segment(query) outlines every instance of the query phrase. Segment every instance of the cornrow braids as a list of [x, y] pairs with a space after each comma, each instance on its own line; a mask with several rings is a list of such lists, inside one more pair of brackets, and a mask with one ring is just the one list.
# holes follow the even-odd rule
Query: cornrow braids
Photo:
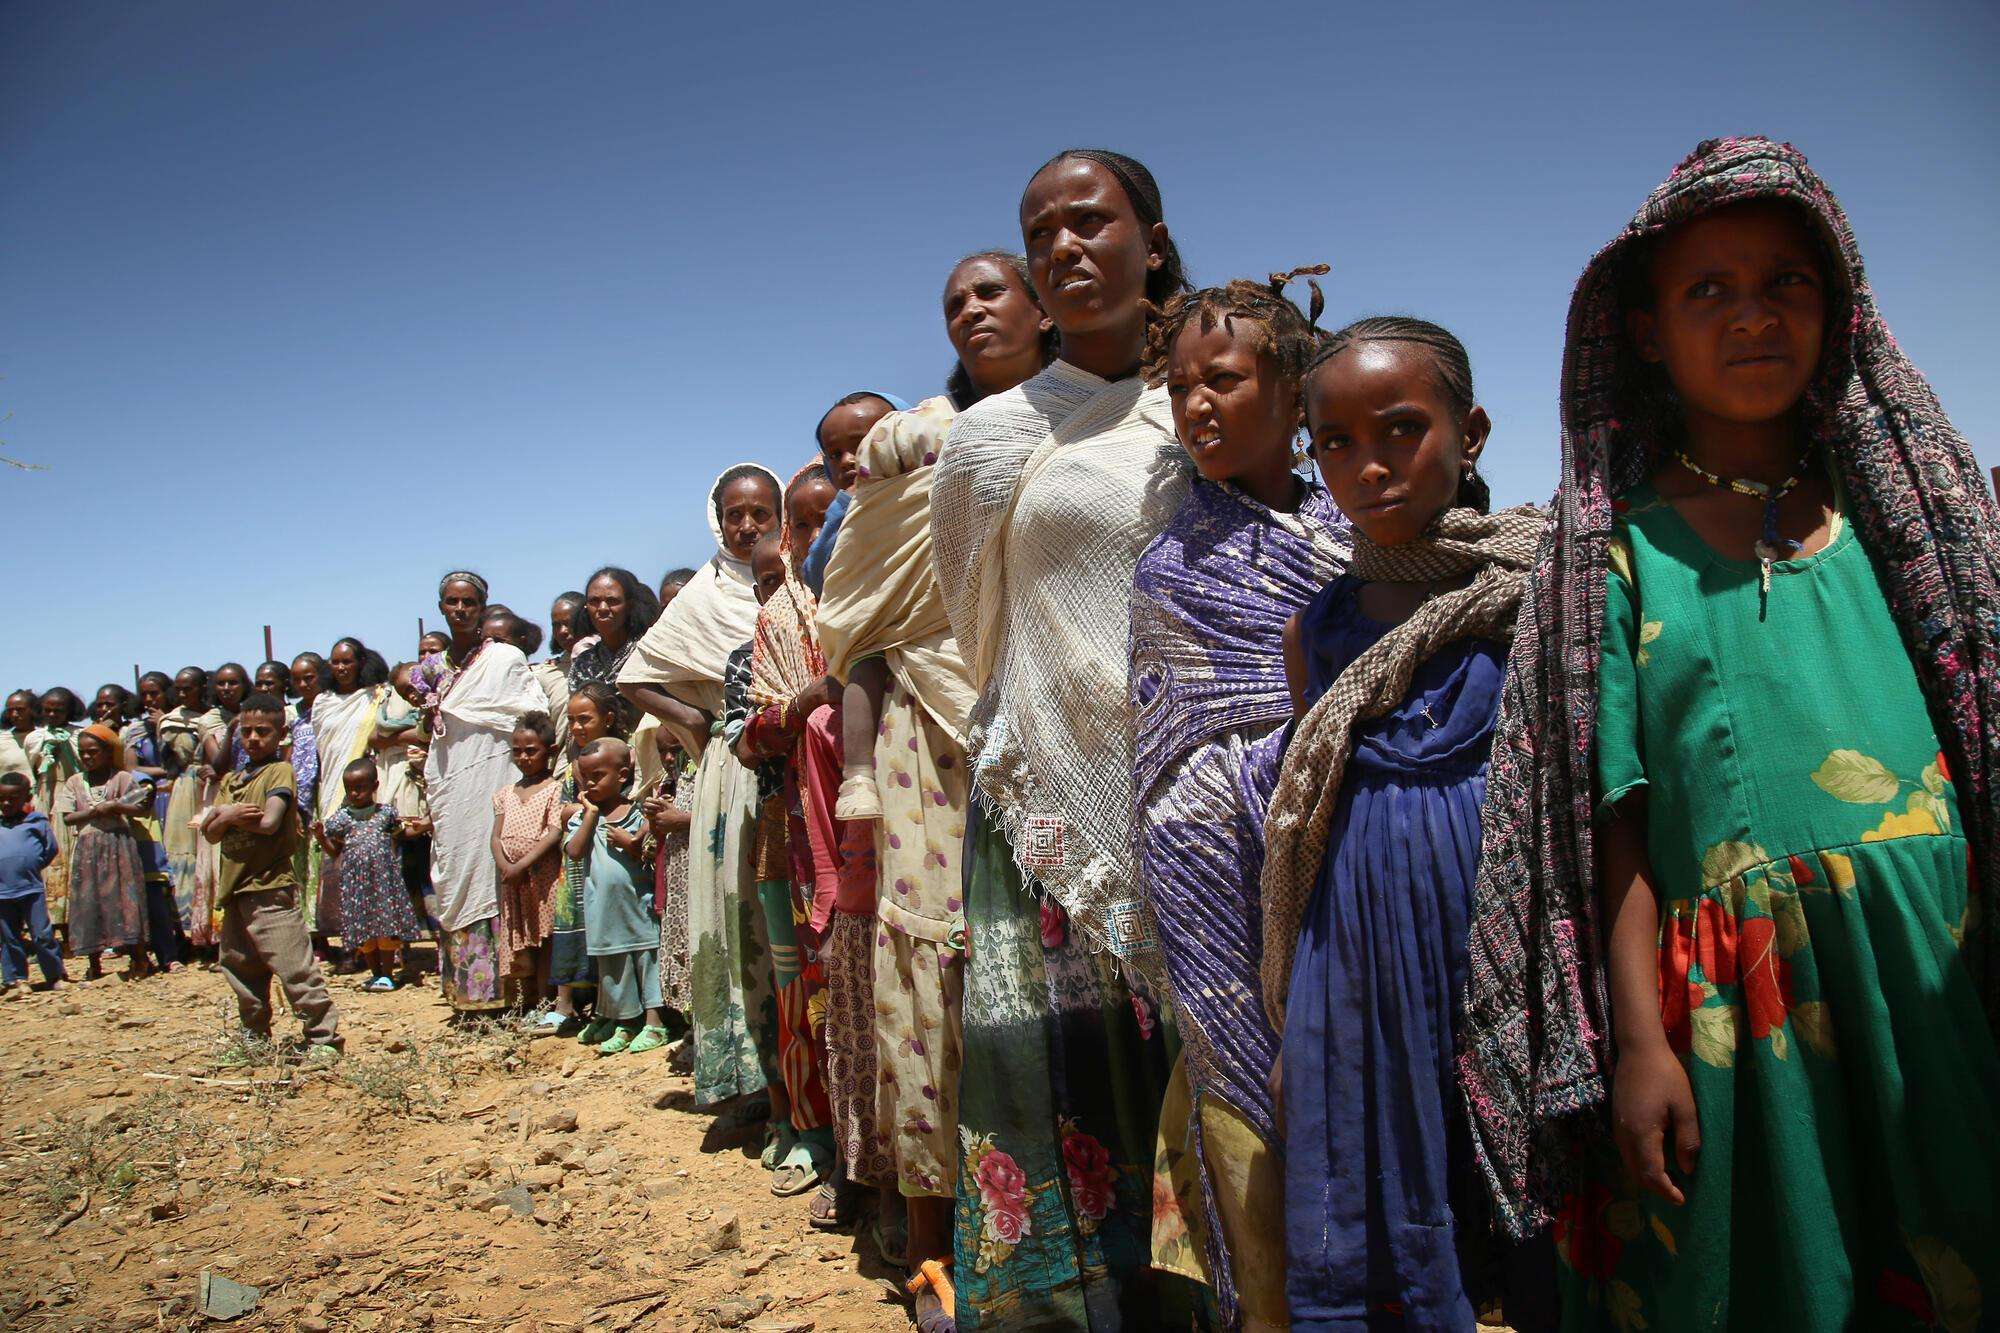
[[[1031, 179], [1061, 161], [1072, 159], [1088, 161], [1108, 171], [1119, 184], [1144, 231], [1164, 221], [1162, 194], [1155, 178], [1148, 168], [1130, 156], [1110, 150], [1095, 148], [1069, 148], [1053, 156], [1032, 174]], [[1160, 269], [1149, 271], [1146, 281], [1145, 298], [1157, 305], [1190, 288], [1177, 247], [1170, 234]]]
[[[1281, 377], [1297, 392], [1326, 335], [1316, 327], [1326, 301], [1316, 277], [1330, 272], [1323, 262], [1271, 274], [1265, 283], [1240, 278], [1220, 287], [1204, 288], [1176, 295], [1162, 308], [1148, 307], [1148, 334], [1142, 369], [1147, 384], [1156, 387], [1166, 382], [1173, 345], [1190, 323], [1196, 323], [1205, 333], [1221, 322], [1240, 319], [1256, 324], [1264, 332], [1259, 350], [1271, 354]], [[1311, 293], [1308, 314], [1283, 294], [1286, 286], [1304, 276]]]
[[[1436, 382], [1454, 413], [1464, 414], [1476, 405], [1469, 355], [1461, 340], [1440, 325], [1410, 316], [1372, 316], [1355, 321], [1330, 335], [1306, 370], [1308, 376], [1338, 355], [1360, 344], [1382, 342], [1406, 343], [1421, 347], [1428, 353]], [[1490, 486], [1474, 469], [1462, 474], [1457, 504], [1484, 513], [1491, 511]]]

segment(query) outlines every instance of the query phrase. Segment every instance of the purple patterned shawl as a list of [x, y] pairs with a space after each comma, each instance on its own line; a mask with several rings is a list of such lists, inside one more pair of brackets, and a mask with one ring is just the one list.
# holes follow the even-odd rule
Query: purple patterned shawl
[[[1246, 757], [1250, 772], [1229, 775], [1229, 796], [1219, 808], [1212, 798], [1222, 783], [1201, 784], [1211, 796], [1193, 807], [1181, 799], [1191, 785], [1181, 765], [1190, 755], [1229, 736], [1267, 737], [1292, 715], [1282, 656], [1283, 627], [1344, 565], [1350, 541], [1346, 524], [1322, 487], [1311, 483], [1295, 517], [1320, 538], [1311, 541], [1275, 521], [1271, 511], [1237, 491], [1196, 478], [1179, 513], [1143, 553], [1136, 567], [1132, 603], [1130, 688], [1135, 731], [1135, 842], [1143, 893], [1161, 942], [1196, 1098], [1212, 1091], [1244, 1114], [1267, 1143], [1278, 1141], [1267, 1081], [1279, 1044], [1265, 1016], [1260, 985], [1262, 810], [1277, 772], [1278, 746], [1263, 744]], [[1220, 1225], [1208, 1204], [1212, 1267], [1226, 1314], [1233, 1304]]]
[[1629, 226], [1589, 263], [1572, 297], [1564, 362], [1562, 479], [1522, 605], [1493, 750], [1470, 943], [1470, 980], [1459, 1059], [1481, 1165], [1508, 1230], [1524, 1236], [1552, 1215], [1586, 1138], [1600, 1131], [1610, 1056], [1593, 867], [1593, 747], [1612, 499], [1656, 468], [1664, 435], [1658, 394], [1649, 394], [1624, 333], [1618, 283], [1634, 243], [1723, 204], [1777, 198], [1799, 206], [1821, 239], [1830, 269], [1825, 363], [1807, 398], [1807, 424], [1849, 494], [1856, 530], [1877, 562], [1889, 607], [1908, 646], [1957, 787], [1973, 855], [1984, 920], [1966, 937], [1966, 955], [1994, 1016], [1996, 971], [1986, 960], [2000, 917], [2000, 658], [1996, 658], [1995, 608], [2000, 606], [2000, 523], [1973, 454], [1878, 315], [1849, 225], [1838, 204], [1797, 150], [1758, 137], [1703, 142], [1647, 200]]

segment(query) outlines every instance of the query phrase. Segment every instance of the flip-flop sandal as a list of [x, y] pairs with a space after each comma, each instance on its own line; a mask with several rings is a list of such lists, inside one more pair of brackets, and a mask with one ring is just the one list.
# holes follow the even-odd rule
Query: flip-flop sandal
[[838, 1183], [830, 1176], [821, 1181], [810, 1205], [808, 1216], [809, 1225], [819, 1230], [836, 1231], [845, 1229], [850, 1219], [843, 1210]]
[[891, 1223], [886, 1226], [879, 1211], [870, 1224], [870, 1237], [874, 1244], [879, 1258], [885, 1263], [897, 1267], [903, 1266], [906, 1237], [902, 1223]]
[[798, 1143], [795, 1130], [788, 1121], [771, 1123], [767, 1126], [765, 1141], [759, 1157], [760, 1163], [765, 1170], [776, 1171], [781, 1163], [790, 1157]]

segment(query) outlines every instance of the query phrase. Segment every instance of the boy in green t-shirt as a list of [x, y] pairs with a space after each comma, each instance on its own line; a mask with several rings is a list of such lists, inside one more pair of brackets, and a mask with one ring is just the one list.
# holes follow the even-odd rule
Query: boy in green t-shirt
[[285, 732], [283, 704], [268, 692], [251, 694], [240, 707], [235, 729], [249, 762], [223, 778], [217, 802], [199, 821], [202, 837], [219, 847], [219, 869], [215, 897], [221, 909], [220, 965], [238, 999], [241, 1022], [246, 1032], [268, 1042], [271, 1027], [270, 982], [274, 974], [303, 1024], [309, 1062], [330, 1063], [339, 1057], [342, 1044], [335, 1009], [312, 954], [309, 936], [296, 902], [297, 886], [291, 867], [300, 836], [295, 775], [290, 764], [276, 758]]

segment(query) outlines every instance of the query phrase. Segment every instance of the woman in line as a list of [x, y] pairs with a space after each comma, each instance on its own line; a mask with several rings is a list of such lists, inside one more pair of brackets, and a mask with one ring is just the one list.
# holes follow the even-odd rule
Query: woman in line
[[101, 953], [112, 950], [127, 957], [126, 981], [149, 976], [151, 968], [144, 950], [144, 875], [138, 843], [131, 827], [131, 818], [150, 805], [151, 791], [127, 770], [117, 733], [105, 723], [94, 722], [75, 735], [80, 771], [69, 776], [58, 793], [54, 809], [58, 820], [72, 830], [69, 893], [71, 945], [87, 962], [87, 980], [102, 977]]
[[1282, 665], [1284, 622], [1345, 566], [1351, 536], [1326, 490], [1296, 472], [1304, 374], [1323, 338], [1315, 326], [1322, 298], [1315, 283], [1310, 319], [1282, 294], [1293, 274], [1276, 274], [1269, 283], [1240, 281], [1174, 299], [1151, 331], [1147, 378], [1167, 386], [1180, 442], [1198, 470], [1187, 503], [1138, 561], [1132, 601], [1132, 675], [1138, 868], [1173, 988], [1178, 1031], [1186, 1043], [1162, 1112], [1160, 1174], [1180, 1207], [1155, 1209], [1155, 1264], [1210, 1284], [1225, 1324], [1256, 1330], [1286, 1325], [1282, 1220], [1283, 1181], [1276, 1114], [1268, 1084], [1278, 1045], [1262, 1005], [1259, 891], [1264, 809], [1282, 748], [1278, 730], [1292, 713]]
[[954, 1279], [958, 1327], [1159, 1327], [1174, 1319], [1166, 1305], [1183, 1297], [1149, 1268], [1154, 1144], [1168, 1063], [1157, 1002], [1160, 962], [1145, 922], [1132, 860], [1131, 725], [1128, 710], [1130, 595], [1137, 556], [1185, 501], [1188, 474], [1164, 388], [1148, 390], [1139, 377], [1150, 309], [1186, 286], [1151, 173], [1130, 158], [1099, 150], [1066, 150], [1031, 177], [1019, 211], [1033, 288], [1062, 336], [1061, 358], [1024, 384], [970, 407], [953, 425], [932, 491], [932, 537], [949, 619], [980, 695], [968, 738], [978, 789], [967, 840], [967, 964]]
[[690, 985], [696, 1057], [695, 1103], [704, 1107], [747, 1096], [768, 1086], [777, 1071], [775, 1008], [766, 935], [753, 881], [752, 846], [757, 805], [756, 777], [736, 759], [721, 731], [725, 675], [730, 654], [753, 638], [758, 608], [748, 562], [755, 543], [777, 527], [782, 491], [776, 475], [756, 464], [740, 464], [725, 471], [710, 490], [707, 514], [718, 552], [677, 595], [625, 661], [617, 680], [624, 697], [671, 729], [687, 754], [698, 755], [689, 874]]
[[[957, 354], [947, 393], [881, 419], [858, 447], [858, 476], [843, 535], [828, 566], [816, 623], [829, 675], [846, 684], [844, 731], [873, 741], [848, 767], [865, 775], [880, 884], [870, 938], [875, 1005], [874, 1040], [878, 1071], [874, 1116], [905, 1207], [904, 1263], [916, 1280], [927, 1261], [952, 1264], [952, 1208], [958, 1169], [958, 1083], [963, 1060], [961, 1005], [964, 980], [963, 847], [970, 791], [964, 739], [975, 694], [949, 623], [936, 577], [931, 534], [931, 488], [955, 414], [986, 397], [1012, 389], [1043, 370], [1055, 353], [1055, 328], [1035, 299], [1025, 258], [994, 250], [961, 259], [943, 285], [946, 334]], [[948, 1329], [940, 1288], [927, 1280], [920, 1283], [914, 1315], [922, 1333]]]
[[145, 906], [148, 945], [158, 970], [165, 972], [186, 959], [186, 942], [174, 906], [172, 877], [165, 841], [165, 819], [172, 800], [175, 773], [169, 768], [160, 736], [172, 691], [172, 679], [155, 670], [141, 676], [138, 686], [138, 715], [125, 725], [120, 737], [125, 765], [140, 782], [152, 785], [152, 800], [131, 822], [140, 848], [145, 884]]
[[162, 828], [175, 910], [188, 950], [205, 948], [211, 943], [206, 902], [198, 898], [200, 850], [204, 844], [193, 825], [211, 797], [202, 759], [201, 724], [210, 706], [208, 673], [202, 668], [188, 665], [175, 674], [172, 685], [173, 707], [158, 720], [158, 759], [172, 778], [172, 789]]
[[[310, 700], [309, 734], [316, 753], [316, 769], [324, 779], [316, 788], [309, 811], [314, 833], [320, 832], [347, 799], [341, 775], [354, 760], [375, 755], [371, 743], [377, 711], [387, 691], [388, 668], [383, 658], [355, 637], [337, 640], [325, 660], [331, 686]], [[327, 935], [339, 933], [348, 952], [366, 941], [348, 939], [340, 927], [340, 857], [328, 854], [320, 837], [308, 835], [315, 846], [317, 895], [314, 910], [306, 919], [322, 943]]]
[[[39, 725], [29, 735], [27, 748], [33, 772], [36, 808], [54, 813], [58, 794], [70, 778], [82, 770], [75, 742], [76, 724], [85, 716], [81, 700], [69, 689], [59, 686], [44, 692], [38, 700]], [[70, 859], [78, 832], [65, 820], [52, 817], [58, 849], [57, 858], [43, 871], [49, 920], [65, 952], [68, 948], [67, 906]]]
[[[432, 828], [432, 876], [437, 894], [441, 980], [446, 998], [458, 1013], [490, 1013], [505, 1007], [499, 924], [499, 877], [490, 846], [494, 796], [515, 778], [510, 741], [521, 716], [541, 708], [542, 696], [520, 651], [510, 644], [488, 642], [480, 633], [489, 593], [485, 579], [470, 571], [453, 571], [439, 583], [439, 607], [451, 632], [448, 649], [419, 663], [411, 678], [430, 724], [431, 737], [423, 766]], [[353, 669], [359, 689], [359, 656]], [[336, 657], [336, 688], [341, 668]]]

